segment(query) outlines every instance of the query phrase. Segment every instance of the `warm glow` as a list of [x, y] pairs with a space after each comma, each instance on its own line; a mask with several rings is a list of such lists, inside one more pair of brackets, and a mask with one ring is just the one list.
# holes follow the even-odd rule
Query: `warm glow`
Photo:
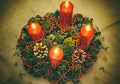
[[63, 58], [64, 54], [62, 49], [58, 47], [54, 47], [50, 49], [49, 54], [50, 59], [52, 68], [56, 68], [57, 66], [58, 65], [59, 65]]
[[32, 28], [35, 29], [36, 29], [36, 26], [33, 22], [32, 24]]
[[91, 26], [89, 25], [86, 26], [86, 31], [90, 31], [91, 30]]
[[62, 49], [61, 49], [57, 47], [53, 47], [52, 49], [51, 47], [49, 54], [50, 58], [55, 59], [62, 59], [63, 55], [63, 53]]
[[59, 50], [58, 52], [58, 49], [55, 49], [54, 52], [56, 54], [58, 54]]
[[68, 7], [69, 2], [67, 0], [65, 3], [66, 8], [67, 7]]

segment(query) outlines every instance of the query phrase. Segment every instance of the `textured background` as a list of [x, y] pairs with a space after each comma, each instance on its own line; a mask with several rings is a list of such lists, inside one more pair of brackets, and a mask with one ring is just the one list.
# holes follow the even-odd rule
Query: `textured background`
[[[17, 56], [13, 56], [14, 52], [15, 52], [15, 48], [21, 29], [27, 22], [32, 16], [36, 16], [38, 14], [42, 16], [48, 12], [53, 12], [57, 9], [59, 9], [59, 7], [60, 3], [64, 0], [0, 0], [0, 84], [50, 84], [48, 81], [41, 78], [37, 79], [32, 77], [23, 69], [21, 61], [19, 57]], [[104, 44], [109, 47], [108, 51], [106, 51], [106, 52], [102, 50], [98, 56], [97, 62], [94, 65], [91, 69], [90, 72], [85, 75], [81, 80], [81, 84], [120, 84], [120, 49], [119, 51], [120, 45], [120, 18], [120, 0], [71, 0], [74, 5], [74, 14], [76, 13], [80, 13], [86, 16], [88, 16], [94, 18], [94, 25], [99, 27], [102, 32], [102, 34], [105, 38], [105, 42]], [[22, 80], [20, 77], [20, 73], [26, 74], [23, 78]], [[104, 66], [105, 72], [99, 69]], [[14, 66], [17, 61], [18, 66]], [[70, 82], [66, 83], [69, 84], [73, 84]]]

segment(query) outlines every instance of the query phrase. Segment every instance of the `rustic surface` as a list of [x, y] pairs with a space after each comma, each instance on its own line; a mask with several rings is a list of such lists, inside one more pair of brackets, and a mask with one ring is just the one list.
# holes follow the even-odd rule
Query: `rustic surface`
[[[59, 0], [0, 0], [0, 84], [50, 84], [48, 81], [41, 78], [37, 79], [32, 77], [23, 69], [21, 61], [19, 57], [17, 56], [13, 56], [18, 38], [22, 27], [23, 27], [32, 16], [36, 16], [38, 14], [42, 16], [46, 13], [49, 12], [53, 12], [57, 9], [59, 9], [59, 4], [63, 1]], [[72, 1], [74, 5], [74, 14], [77, 13], [81, 13], [84, 15], [94, 18], [94, 25], [98, 26], [102, 32], [102, 34], [105, 38], [105, 42], [104, 44], [109, 47], [108, 51], [104, 51], [102, 50], [98, 56], [98, 60], [97, 61], [91, 69], [89, 73], [84, 76], [81, 80], [81, 84], [120, 84], [120, 60], [119, 62], [120, 56], [120, 49], [119, 51], [120, 45], [120, 10], [120, 0], [72, 0]], [[66, 83], [69, 84], [73, 84], [70, 82]]]

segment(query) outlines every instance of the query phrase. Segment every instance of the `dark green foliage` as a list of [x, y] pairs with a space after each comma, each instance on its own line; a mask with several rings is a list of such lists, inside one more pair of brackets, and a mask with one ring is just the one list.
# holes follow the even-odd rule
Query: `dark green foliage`
[[82, 15], [80, 15], [77, 19], [76, 23], [77, 22], [82, 23], [84, 19]]
[[55, 42], [59, 43], [57, 44], [62, 44], [63, 43], [63, 39], [61, 35], [60, 34], [56, 34], [55, 37]]
[[16, 49], [19, 49], [21, 51], [27, 46], [19, 41], [21, 40], [18, 40], [18, 45], [17, 43]]
[[60, 14], [59, 10], [56, 10], [55, 12], [55, 16], [57, 19]]
[[67, 71], [68, 69], [68, 67], [66, 63], [62, 62], [57, 69], [57, 73], [60, 75], [66, 72], [64, 71]]
[[33, 16], [28, 22], [28, 24], [32, 22], [35, 22], [36, 20], [35, 16], [34, 18]]
[[93, 55], [92, 57], [91, 55], [91, 59], [95, 62], [97, 60], [97, 56]]
[[89, 24], [93, 25], [93, 19], [88, 17], [84, 17], [83, 22], [85, 24]]
[[45, 18], [41, 20], [41, 25], [44, 30], [49, 30], [51, 26], [51, 20], [49, 18]]
[[76, 25], [71, 27], [71, 31], [72, 35], [77, 36], [79, 36], [79, 32], [77, 28], [79, 27]]
[[83, 16], [82, 15], [78, 15], [80, 16], [78, 17], [76, 22], [75, 25], [82, 24], [84, 20]]
[[50, 49], [51, 45], [50, 44], [50, 40], [48, 39], [43, 39], [43, 41], [42, 41], [45, 46], [46, 44], [49, 49]]
[[66, 80], [63, 79], [63, 80], [58, 83], [59, 84], [66, 84]]
[[75, 78], [72, 79], [73, 84], [80, 84], [80, 80], [79, 79], [75, 77]]
[[56, 69], [51, 69], [50, 72], [49, 79], [52, 83], [53, 82], [58, 79], [59, 75], [60, 74], [58, 74]]
[[64, 55], [64, 59], [69, 61], [70, 64], [72, 64], [72, 61], [71, 56], [73, 52], [75, 49], [75, 47], [71, 47], [67, 45], [69, 44], [63, 44], [62, 49], [63, 47]]
[[23, 28], [23, 39], [28, 42], [29, 41], [31, 41], [31, 39], [28, 33], [28, 32], [27, 28]]

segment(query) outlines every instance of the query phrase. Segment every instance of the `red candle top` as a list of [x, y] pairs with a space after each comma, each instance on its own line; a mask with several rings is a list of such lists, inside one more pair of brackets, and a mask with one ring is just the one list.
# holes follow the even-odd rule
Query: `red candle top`
[[28, 27], [28, 30], [29, 34], [34, 34], [32, 35], [36, 34], [40, 34], [42, 28], [41, 27], [37, 22], [32, 22], [34, 23], [30, 23]]
[[62, 59], [64, 54], [62, 49], [57, 47], [54, 47], [50, 50], [49, 55], [51, 59], [53, 59], [57, 60]]
[[65, 12], [71, 12], [73, 9], [73, 4], [70, 2], [67, 1], [65, 2], [66, 1], [62, 2], [60, 6], [60, 10], [64, 11]]
[[85, 25], [81, 28], [80, 33], [81, 35], [86, 36], [93, 36], [94, 32], [94, 30], [92, 26], [88, 25]]

